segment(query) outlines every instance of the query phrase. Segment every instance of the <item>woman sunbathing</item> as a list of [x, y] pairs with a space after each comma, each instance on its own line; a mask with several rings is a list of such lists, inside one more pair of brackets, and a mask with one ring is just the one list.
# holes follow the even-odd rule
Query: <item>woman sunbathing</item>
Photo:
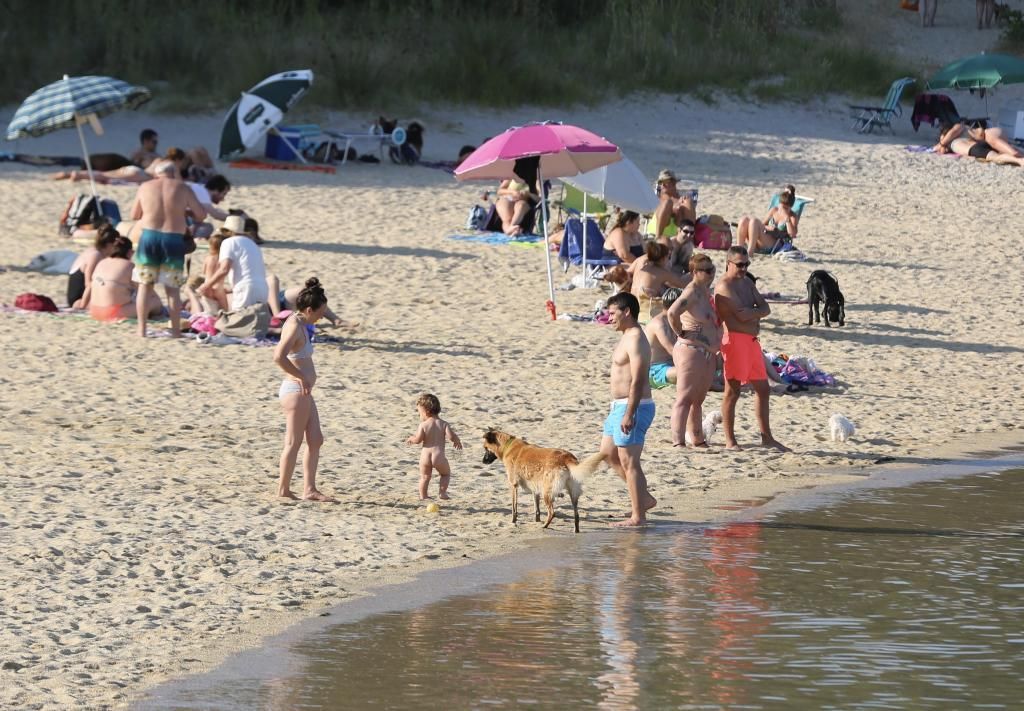
[[[89, 314], [96, 320], [111, 321], [136, 317], [136, 292], [137, 284], [131, 280], [134, 265], [131, 258], [134, 251], [130, 239], [119, 236], [114, 240], [111, 254], [97, 264], [93, 271]], [[163, 310], [162, 303], [153, 291], [150, 291], [150, 298], [147, 303], [149, 316], [156, 319]]]
[[502, 229], [505, 234], [515, 236], [523, 234], [521, 223], [539, 201], [539, 197], [532, 191], [527, 183], [519, 180], [504, 180], [500, 185], [497, 191], [498, 198], [495, 204], [495, 208], [502, 222]]
[[757, 254], [769, 254], [778, 246], [779, 240], [796, 238], [799, 216], [792, 211], [795, 203], [795, 186], [787, 185], [779, 195], [778, 205], [772, 207], [763, 221], [746, 215], [740, 219], [737, 229], [736, 245], [745, 247], [750, 255]]
[[[963, 123], [943, 124], [940, 129], [939, 141], [933, 148], [938, 153], [954, 153], [958, 155], [967, 156], [1002, 164], [1011, 164], [1024, 167], [1024, 155], [1004, 138], [1000, 128], [988, 128], [985, 121], [977, 121], [968, 129]], [[967, 133], [964, 137], [965, 128]]]
[[608, 234], [604, 243], [604, 251], [613, 253], [624, 263], [632, 263], [644, 254], [643, 238], [640, 232], [640, 217], [638, 213], [631, 211], [626, 211], [617, 214], [617, 221]]
[[[108, 184], [115, 181], [133, 183], [143, 183], [155, 177], [160, 166], [169, 162], [173, 162], [177, 170], [177, 177], [181, 178], [185, 174], [190, 162], [189, 157], [181, 149], [171, 147], [165, 157], [152, 161], [146, 169], [133, 165], [105, 171], [93, 170], [93, 181], [99, 184]], [[53, 176], [54, 180], [68, 179], [72, 181], [82, 181], [89, 180], [89, 172], [83, 170], [61, 171]]]

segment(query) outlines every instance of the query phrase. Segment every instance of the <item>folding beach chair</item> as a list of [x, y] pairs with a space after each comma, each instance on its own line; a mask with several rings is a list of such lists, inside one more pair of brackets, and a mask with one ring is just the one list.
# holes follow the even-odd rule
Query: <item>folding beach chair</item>
[[893, 119], [903, 115], [899, 100], [905, 88], [911, 84], [915, 83], [915, 79], [911, 77], [904, 77], [894, 81], [890, 88], [882, 106], [869, 106], [849, 105], [854, 119], [852, 127], [860, 133], [870, 133], [876, 127], [886, 126], [894, 134], [891, 123]]
[[[593, 279], [599, 279], [607, 268], [617, 265], [621, 262], [617, 257], [607, 255], [604, 250], [604, 237], [597, 222], [588, 218], [586, 222], [586, 266], [584, 274], [585, 283]], [[568, 271], [569, 265], [583, 266], [583, 224], [579, 218], [571, 217], [566, 221], [563, 239], [560, 246], [558, 258], [563, 267], [563, 271]]]

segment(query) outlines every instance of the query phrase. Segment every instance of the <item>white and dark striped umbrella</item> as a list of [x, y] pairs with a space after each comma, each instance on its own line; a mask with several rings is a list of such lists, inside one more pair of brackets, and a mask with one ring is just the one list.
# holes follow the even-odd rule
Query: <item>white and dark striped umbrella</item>
[[243, 93], [227, 114], [222, 132], [219, 150], [220, 158], [225, 159], [237, 156], [256, 143], [282, 120], [283, 116], [312, 86], [314, 73], [310, 70], [295, 70], [277, 74], [263, 80], [248, 91]]
[[8, 127], [6, 136], [8, 140], [39, 136], [59, 129], [76, 127], [76, 120], [91, 115], [102, 117], [124, 108], [134, 109], [151, 99], [149, 90], [114, 78], [103, 76], [67, 77], [39, 89], [26, 99], [16, 112]]

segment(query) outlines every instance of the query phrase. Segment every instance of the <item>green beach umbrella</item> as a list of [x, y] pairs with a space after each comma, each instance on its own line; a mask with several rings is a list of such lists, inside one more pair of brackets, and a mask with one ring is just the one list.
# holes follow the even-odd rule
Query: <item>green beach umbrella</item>
[[[219, 158], [226, 159], [238, 156], [269, 132], [274, 130], [285, 114], [312, 86], [313, 74], [312, 70], [294, 70], [273, 75], [242, 94], [227, 114], [222, 131], [219, 150]], [[301, 155], [296, 151], [297, 156], [305, 162]]]
[[1024, 59], [1008, 55], [983, 53], [958, 60], [946, 66], [930, 79], [929, 86], [934, 89], [950, 88], [961, 89], [990, 89], [1000, 84], [1024, 83]]

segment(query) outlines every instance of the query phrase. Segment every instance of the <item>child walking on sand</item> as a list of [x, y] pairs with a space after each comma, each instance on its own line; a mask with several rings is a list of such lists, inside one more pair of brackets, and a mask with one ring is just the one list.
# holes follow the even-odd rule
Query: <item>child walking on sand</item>
[[439, 485], [439, 499], [448, 500], [447, 491], [450, 479], [450, 467], [445, 452], [445, 441], [447, 437], [456, 449], [461, 450], [462, 446], [460, 439], [448, 423], [438, 417], [441, 410], [439, 399], [431, 394], [422, 394], [416, 402], [421, 421], [416, 433], [407, 440], [407, 444], [421, 444], [419, 494], [421, 499], [429, 499], [427, 493], [432, 471], [436, 470], [440, 476]]

